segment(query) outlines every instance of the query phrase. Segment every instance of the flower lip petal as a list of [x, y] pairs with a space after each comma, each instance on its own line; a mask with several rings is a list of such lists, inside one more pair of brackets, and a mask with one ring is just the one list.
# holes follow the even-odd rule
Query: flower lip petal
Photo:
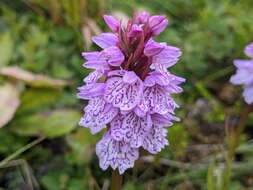
[[135, 160], [137, 160], [139, 156], [139, 152], [138, 149], [130, 147], [129, 143], [114, 140], [111, 136], [110, 132], [109, 130], [97, 144], [96, 147], [96, 153], [99, 158], [99, 164], [102, 169], [105, 170], [110, 166], [114, 169], [118, 168], [120, 174], [123, 174], [128, 168], [132, 168], [134, 165]]
[[143, 147], [144, 149], [148, 151], [152, 154], [156, 154], [162, 150], [166, 145], [169, 145], [168, 141], [166, 137], [167, 135], [167, 131], [164, 127], [153, 125], [153, 126], [150, 133], [148, 134], [144, 140]]
[[120, 110], [127, 111], [134, 109], [137, 106], [141, 99], [143, 90], [143, 84], [141, 80], [136, 80], [136, 82], [131, 84], [123, 82], [123, 81], [122, 77], [110, 77], [106, 82], [106, 88], [105, 92], [104, 97], [107, 102], [112, 104], [114, 106], [120, 108]]

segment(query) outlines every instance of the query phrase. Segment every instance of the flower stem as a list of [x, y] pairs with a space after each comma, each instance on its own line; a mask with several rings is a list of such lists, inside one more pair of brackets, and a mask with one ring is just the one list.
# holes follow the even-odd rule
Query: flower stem
[[120, 190], [121, 188], [123, 179], [123, 175], [120, 175], [118, 170], [117, 169], [112, 171], [111, 186], [111, 190]]

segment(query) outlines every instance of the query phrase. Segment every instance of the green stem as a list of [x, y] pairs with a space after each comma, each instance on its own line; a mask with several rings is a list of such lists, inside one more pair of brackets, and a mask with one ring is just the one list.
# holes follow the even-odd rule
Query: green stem
[[228, 137], [229, 149], [225, 159], [226, 159], [226, 167], [224, 173], [224, 177], [223, 181], [222, 190], [224, 190], [228, 189], [228, 187], [232, 173], [232, 169], [235, 155], [235, 153], [240, 141], [240, 137], [244, 130], [250, 114], [253, 108], [253, 107], [249, 105], [248, 104], [243, 113], [238, 124], [238, 125], [233, 133]]
[[19, 149], [18, 150], [7, 157], [0, 162], [0, 167], [5, 165], [6, 164], [10, 161], [14, 159], [21, 154], [32, 147], [36, 145], [45, 139], [45, 137], [39, 137], [39, 138], [35, 140], [30, 143]]
[[111, 186], [111, 190], [121, 190], [123, 178], [123, 175], [120, 175], [118, 170], [117, 169], [112, 171]]

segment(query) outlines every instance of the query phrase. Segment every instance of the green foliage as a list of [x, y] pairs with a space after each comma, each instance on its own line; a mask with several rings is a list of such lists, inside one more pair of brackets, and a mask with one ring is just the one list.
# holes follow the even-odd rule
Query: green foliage
[[0, 35], [0, 50], [1, 54], [0, 61], [0, 65], [1, 67], [6, 65], [9, 64], [10, 61], [13, 55], [14, 44], [11, 37], [10, 33], [2, 33], [4, 34]]
[[22, 136], [31, 136], [35, 135], [36, 136], [41, 135], [46, 136], [50, 138], [54, 137], [61, 136], [68, 133], [73, 130], [76, 126], [77, 122], [80, 118], [80, 113], [76, 111], [70, 110], [55, 110], [53, 111], [49, 111], [36, 113], [29, 116], [23, 117], [19, 119], [13, 120], [13, 121], [10, 125], [10, 129], [14, 131], [16, 133]]
[[62, 97], [61, 92], [57, 90], [47, 89], [28, 89], [28, 90], [24, 92], [21, 98], [21, 101], [22, 103], [19, 108], [16, 114], [18, 116], [22, 115], [27, 114], [33, 113], [37, 111], [41, 111], [45, 110], [50, 106], [55, 105], [56, 104], [54, 103]]
[[170, 148], [173, 153], [174, 151], [173, 155], [175, 155], [175, 157], [179, 158], [183, 156], [184, 156], [185, 152], [183, 151], [188, 145], [189, 137], [188, 133], [183, 125], [179, 124], [175, 124], [172, 128], [169, 129], [168, 139], [170, 143]]
[[3, 128], [2, 130], [1, 128], [0, 137], [1, 141], [0, 146], [0, 154], [3, 155], [7, 155], [12, 153], [18, 149], [20, 149], [26, 143], [28, 139], [23, 138], [12, 133], [11, 133], [9, 129], [5, 128]]

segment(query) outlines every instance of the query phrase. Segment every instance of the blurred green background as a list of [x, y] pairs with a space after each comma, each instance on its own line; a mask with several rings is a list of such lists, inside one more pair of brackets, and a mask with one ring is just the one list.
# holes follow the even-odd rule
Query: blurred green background
[[[168, 17], [170, 26], [156, 39], [181, 48], [184, 54], [178, 64], [172, 68], [173, 72], [188, 79], [184, 87], [184, 93], [175, 97], [181, 107], [176, 113], [183, 119], [169, 130], [169, 146], [156, 156], [144, 155], [136, 164], [135, 168], [126, 172], [123, 190], [199, 190], [253, 190], [253, 113], [249, 118], [245, 131], [240, 137], [239, 145], [232, 158], [233, 164], [228, 166], [229, 161], [225, 156], [231, 147], [228, 140], [245, 106], [241, 94], [241, 88], [232, 86], [228, 81], [234, 70], [232, 63], [234, 58], [245, 58], [243, 51], [244, 47], [253, 40], [253, 0], [245, 0], [103, 0], [0, 0], [0, 7], [0, 190], [61, 190], [108, 189], [110, 181], [110, 170], [101, 171], [94, 150], [95, 145], [101, 135], [92, 136], [87, 129], [77, 126], [85, 102], [76, 99], [76, 88], [82, 84], [82, 80], [89, 71], [81, 67], [84, 61], [79, 54], [83, 51], [98, 49], [91, 41], [91, 36], [98, 34], [102, 31], [108, 31], [102, 19], [103, 14], [112, 14], [123, 20], [131, 16], [134, 11], [145, 10], [153, 14], [162, 14]], [[229, 129], [225, 129], [225, 123], [229, 123]], [[227, 178], [231, 170], [231, 181]]]

